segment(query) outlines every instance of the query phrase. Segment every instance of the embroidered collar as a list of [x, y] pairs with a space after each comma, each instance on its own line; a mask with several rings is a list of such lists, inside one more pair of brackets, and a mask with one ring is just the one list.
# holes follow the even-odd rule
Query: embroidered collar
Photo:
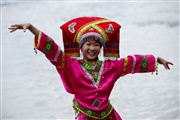
[[94, 67], [91, 65], [90, 64], [88, 61], [83, 60], [79, 60], [79, 64], [80, 63], [82, 68], [89, 77], [93, 80], [93, 84], [97, 87], [97, 83], [98, 84], [100, 79], [100, 75], [102, 71], [103, 62], [99, 60], [97, 60], [96, 65]]

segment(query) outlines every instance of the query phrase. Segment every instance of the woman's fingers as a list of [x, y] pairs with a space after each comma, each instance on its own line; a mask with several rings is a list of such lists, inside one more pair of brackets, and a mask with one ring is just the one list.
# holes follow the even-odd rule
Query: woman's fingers
[[9, 32], [13, 32], [17, 30], [18, 29], [14, 29]]
[[163, 64], [166, 70], [168, 69], [168, 68], [166, 63]]
[[173, 63], [169, 62], [167, 62], [167, 66], [169, 70], [170, 70], [169, 64], [170, 65], [175, 65]]
[[165, 69], [171, 70], [170, 69], [169, 65], [173, 65], [173, 63], [169, 62], [165, 62], [164, 67], [165, 65]]
[[7, 29], [11, 29], [18, 28], [16, 26], [11, 26]]
[[10, 26], [13, 28], [22, 29], [22, 26], [19, 24], [15, 24]]
[[7, 28], [11, 31], [9, 32], [13, 32], [17, 30], [17, 28], [15, 27], [14, 27]]
[[9, 32], [13, 32], [17, 30], [18, 29], [24, 29], [25, 32], [26, 28], [24, 28], [23, 24], [13, 24], [15, 25], [11, 25], [8, 29], [11, 31]]
[[166, 69], [170, 70], [170, 66], [169, 68], [168, 64], [166, 64]]
[[10, 28], [12, 28], [23, 29], [23, 25], [21, 24], [13, 24], [15, 25], [11, 25]]
[[15, 24], [11, 25], [11, 27], [15, 27], [20, 26], [18, 24]]
[[169, 62], [167, 62], [169, 63], [167, 64], [174, 65], [173, 63]]
[[11, 30], [16, 28], [12, 27], [9, 27], [10, 28], [7, 28]]

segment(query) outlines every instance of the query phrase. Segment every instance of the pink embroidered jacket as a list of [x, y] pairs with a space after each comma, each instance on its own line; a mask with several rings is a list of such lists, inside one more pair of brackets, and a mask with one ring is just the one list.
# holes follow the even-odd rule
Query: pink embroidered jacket
[[94, 82], [94, 81], [91, 75], [79, 64], [78, 60], [67, 56], [63, 53], [60, 48], [52, 39], [42, 32], [41, 31], [37, 37], [35, 37], [35, 47], [39, 50], [44, 53], [49, 60], [56, 68], [61, 77], [64, 86], [67, 92], [74, 94], [74, 98], [77, 102], [79, 104], [87, 108], [88, 109], [96, 111], [100, 111], [104, 109], [108, 106], [109, 102], [109, 96], [113, 87], [115, 83], [120, 77], [130, 73], [138, 73], [151, 72], [155, 71], [155, 63], [156, 61], [154, 56], [152, 55], [129, 55], [128, 57], [119, 59], [120, 60], [107, 60], [103, 61], [99, 74], [97, 82]]

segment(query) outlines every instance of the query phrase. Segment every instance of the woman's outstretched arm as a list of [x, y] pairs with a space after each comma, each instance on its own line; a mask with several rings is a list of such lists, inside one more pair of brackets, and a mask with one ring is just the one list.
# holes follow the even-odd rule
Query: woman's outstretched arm
[[31, 24], [29, 23], [25, 23], [21, 24], [16, 24], [12, 25], [7, 29], [9, 29], [11, 33], [16, 31], [17, 30], [23, 30], [25, 32], [27, 29], [33, 33], [35, 37], [34, 38], [34, 49], [37, 54], [37, 49], [43, 53], [44, 53], [46, 57], [47, 57], [50, 62], [58, 68], [63, 69], [65, 63], [64, 60], [65, 62], [65, 57], [64, 53], [58, 45], [57, 45], [53, 39], [41, 31], [39, 30]]
[[39, 36], [38, 35], [40, 31], [41, 30], [39, 30], [30, 23], [25, 23], [21, 24], [17, 24], [11, 25], [8, 29], [11, 31], [9, 32], [13, 32], [17, 30], [23, 30], [25, 33], [27, 29], [32, 32], [35, 36]]
[[156, 72], [157, 75], [158, 73], [158, 64], [164, 66], [166, 70], [170, 70], [170, 65], [173, 65], [173, 63], [164, 59], [165, 58], [157, 57], [157, 58], [153, 55], [141, 55], [135, 54], [137, 55], [130, 55], [125, 58], [121, 58], [120, 60], [113, 61], [113, 63], [116, 63], [117, 71], [120, 71], [118, 72], [117, 73], [119, 78], [120, 77], [126, 75], [130, 73], [134, 74], [135, 73], [143, 73], [152, 72]]

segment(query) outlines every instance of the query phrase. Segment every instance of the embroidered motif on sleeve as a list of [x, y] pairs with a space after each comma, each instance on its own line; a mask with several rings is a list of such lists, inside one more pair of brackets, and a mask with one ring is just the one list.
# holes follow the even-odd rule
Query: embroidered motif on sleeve
[[140, 71], [142, 72], [146, 72], [148, 64], [148, 60], [147, 56], [143, 56], [142, 63]]
[[47, 56], [48, 55], [52, 47], [53, 41], [48, 39], [47, 39], [45, 48], [44, 52]]

